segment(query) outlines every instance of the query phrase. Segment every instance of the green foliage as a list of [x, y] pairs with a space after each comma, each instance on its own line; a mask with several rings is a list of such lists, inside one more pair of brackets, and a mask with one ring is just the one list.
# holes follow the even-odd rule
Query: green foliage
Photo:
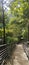
[[[21, 38], [25, 39], [26, 41], [28, 37], [29, 32], [28, 34], [28, 29], [29, 17], [29, 4], [28, 0], [14, 0], [12, 3], [11, 1], [10, 10], [6, 12], [5, 10], [4, 14], [5, 24], [5, 31], [6, 35], [5, 33], [6, 38], [6, 42], [10, 43], [13, 42], [17, 41], [17, 42], [21, 40]], [[1, 29], [0, 32], [0, 36], [2, 32], [3, 34], [3, 29], [0, 28]], [[0, 22], [2, 19], [1, 15], [2, 16], [1, 14], [3, 13], [0, 13]], [[12, 15], [12, 16], [11, 17], [11, 15]]]
[[[15, 34], [20, 35], [21, 36], [22, 35], [24, 39], [28, 38], [27, 34], [28, 35], [28, 30], [25, 29], [29, 29], [27, 28], [28, 27], [28, 23], [29, 23], [29, 2], [26, 0], [25, 2], [24, 0], [14, 0], [14, 2], [11, 3], [11, 7], [10, 8], [11, 8], [11, 13], [12, 13], [12, 15], [14, 15], [16, 19], [14, 22], [16, 21], [15, 26], [17, 24], [17, 30], [16, 27], [15, 27]], [[26, 31], [24, 32], [24, 30]], [[20, 34], [20, 32], [22, 33]], [[18, 31], [18, 34], [17, 31]], [[14, 27], [14, 26], [13, 27]], [[18, 30], [19, 30], [19, 31]], [[22, 30], [23, 30], [23, 31]], [[23, 33], [24, 33], [24, 34]], [[23, 34], [23, 35], [22, 34]], [[19, 38], [20, 39], [20, 38]]]

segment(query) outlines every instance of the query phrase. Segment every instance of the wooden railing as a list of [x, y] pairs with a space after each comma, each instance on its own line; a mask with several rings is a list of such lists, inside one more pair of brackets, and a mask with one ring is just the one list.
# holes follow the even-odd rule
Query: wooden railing
[[24, 42], [23, 45], [24, 51], [26, 54], [28, 58], [29, 61], [29, 41], [26, 42]]
[[0, 45], [0, 65], [2, 63], [4, 59], [8, 56], [8, 45], [6, 44], [2, 44], [4, 45]]

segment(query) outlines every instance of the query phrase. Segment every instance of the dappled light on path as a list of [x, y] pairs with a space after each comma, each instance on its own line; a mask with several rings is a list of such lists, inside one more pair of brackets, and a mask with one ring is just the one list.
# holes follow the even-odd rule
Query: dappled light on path
[[29, 65], [29, 61], [23, 49], [23, 45], [21, 44], [17, 45], [16, 44], [16, 48], [12, 56], [12, 57], [11, 61], [12, 59], [11, 64], [10, 63], [10, 62], [6, 64], [8, 65]]

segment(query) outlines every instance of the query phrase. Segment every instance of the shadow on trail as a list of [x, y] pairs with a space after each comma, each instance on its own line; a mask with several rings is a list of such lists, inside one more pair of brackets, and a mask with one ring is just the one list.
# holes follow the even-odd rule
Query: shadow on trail
[[8, 50], [8, 57], [6, 59], [5, 65], [13, 65], [14, 53], [16, 49], [16, 43], [15, 45], [11, 45]]

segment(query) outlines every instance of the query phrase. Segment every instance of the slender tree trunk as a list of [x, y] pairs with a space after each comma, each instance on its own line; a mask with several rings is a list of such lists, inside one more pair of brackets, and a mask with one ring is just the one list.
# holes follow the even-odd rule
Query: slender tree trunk
[[4, 39], [3, 43], [5, 44], [5, 23], [4, 14], [4, 10], [3, 12], [3, 41]]
[[29, 22], [28, 24], [28, 42], [29, 40]]
[[3, 0], [2, 1], [2, 10], [3, 16], [2, 14], [3, 18], [3, 44], [5, 44], [5, 23], [4, 12], [3, 4]]

